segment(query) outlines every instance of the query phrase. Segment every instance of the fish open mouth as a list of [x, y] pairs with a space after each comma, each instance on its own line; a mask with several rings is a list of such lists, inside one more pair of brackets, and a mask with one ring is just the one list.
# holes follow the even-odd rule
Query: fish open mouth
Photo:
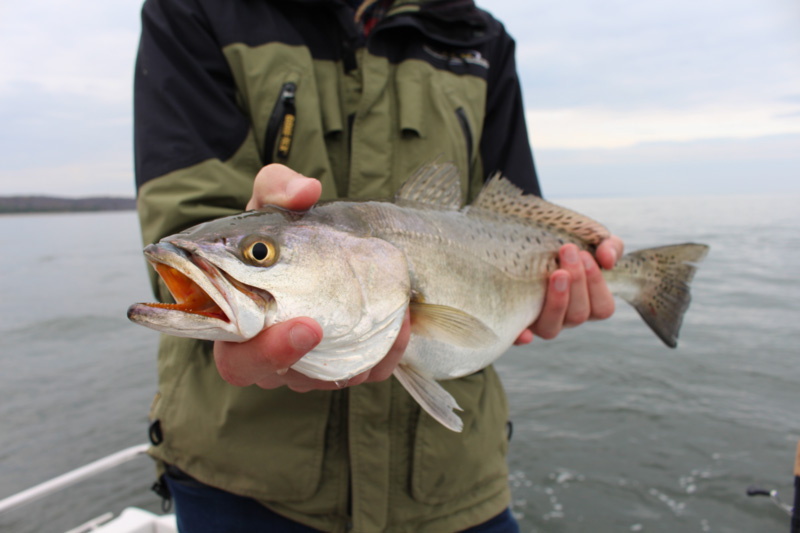
[[210, 317], [230, 323], [230, 319], [210, 296], [196, 283], [177, 269], [162, 263], [155, 263], [153, 266], [167, 286], [176, 301], [174, 304], [160, 303], [149, 303], [148, 306]]
[[232, 340], [241, 341], [252, 337], [264, 328], [268, 313], [274, 300], [269, 292], [246, 284], [239, 281], [201, 255], [203, 251], [188, 250], [179, 242], [161, 242], [145, 248], [145, 257], [164, 282], [176, 303], [142, 303], [131, 306], [128, 311], [128, 318], [140, 324], [173, 335], [214, 340]]

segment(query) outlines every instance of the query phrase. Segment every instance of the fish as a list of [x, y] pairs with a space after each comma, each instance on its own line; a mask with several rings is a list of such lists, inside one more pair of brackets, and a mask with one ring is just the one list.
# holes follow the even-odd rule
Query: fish
[[[411, 317], [411, 336], [405, 352], [393, 374], [427, 413], [453, 432], [463, 430], [457, 401], [438, 383], [479, 372], [505, 353], [521, 332], [536, 320], [543, 306], [550, 274], [558, 268], [558, 249], [569, 241], [590, 252], [611, 234], [603, 225], [578, 213], [522, 191], [499, 173], [488, 179], [473, 203], [462, 207], [460, 176], [452, 164], [435, 162], [421, 167], [400, 189], [392, 200], [372, 201], [334, 200], [301, 212], [271, 206], [205, 222], [144, 247], [144, 255], [168, 287], [176, 303], [136, 303], [128, 309], [129, 320], [170, 335], [200, 339], [244, 342], [271, 326], [298, 316], [313, 317], [323, 329], [322, 341], [290, 368], [312, 378], [342, 383], [376, 365], [392, 347], [409, 309]], [[634, 251], [620, 258], [613, 269], [602, 271], [610, 291], [632, 305], [666, 346], [675, 347], [691, 299], [690, 284], [709, 247], [691, 242]]]

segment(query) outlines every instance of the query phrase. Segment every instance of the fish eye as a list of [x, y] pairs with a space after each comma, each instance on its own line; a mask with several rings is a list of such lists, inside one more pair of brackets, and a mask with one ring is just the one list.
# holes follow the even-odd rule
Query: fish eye
[[258, 236], [246, 240], [242, 244], [242, 251], [245, 261], [254, 266], [268, 267], [274, 264], [278, 257], [277, 249], [273, 241], [266, 237]]

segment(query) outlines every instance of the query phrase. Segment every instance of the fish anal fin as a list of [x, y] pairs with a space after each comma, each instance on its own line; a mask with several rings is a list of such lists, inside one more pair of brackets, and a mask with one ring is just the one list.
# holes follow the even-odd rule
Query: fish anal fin
[[434, 340], [457, 346], [475, 348], [488, 347], [499, 339], [492, 329], [476, 318], [460, 310], [447, 306], [423, 303], [422, 301], [412, 300], [410, 304], [411, 328], [412, 333]]
[[515, 185], [497, 172], [485, 185], [474, 202], [470, 205], [470, 209], [480, 209], [528, 220], [549, 231], [570, 237], [588, 245], [596, 245], [610, 236], [610, 232], [601, 224], [590, 218], [568, 209], [549, 202], [535, 195], [526, 195]]
[[404, 183], [395, 196], [395, 202], [399, 204], [421, 205], [438, 208], [453, 209], [459, 209], [462, 203], [461, 180], [457, 167], [451, 163], [439, 163], [435, 161], [420, 168]]
[[463, 424], [461, 418], [453, 411], [462, 410], [452, 395], [448, 392], [437, 382], [431, 378], [424, 375], [413, 366], [401, 362], [392, 373], [403, 386], [425, 411], [445, 427], [455, 432], [462, 432]]

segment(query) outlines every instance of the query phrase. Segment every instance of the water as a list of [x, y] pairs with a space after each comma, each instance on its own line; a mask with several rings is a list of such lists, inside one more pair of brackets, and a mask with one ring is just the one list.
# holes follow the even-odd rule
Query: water
[[[110, 213], [0, 217], [0, 384], [0, 496], [6, 496], [121, 449], [146, 441], [147, 411], [156, 388], [155, 355], [157, 336], [128, 322], [125, 313], [128, 303], [148, 297], [148, 288], [135, 213]], [[147, 490], [154, 480], [152, 465], [145, 457], [135, 462], [29, 506], [0, 515], [0, 532], [59, 532], [74, 527], [109, 510], [118, 512], [130, 502], [153, 510], [158, 508], [157, 498]]]
[[[612, 320], [565, 332], [557, 341], [540, 341], [511, 351], [497, 364], [508, 390], [514, 427], [509, 457], [514, 511], [524, 532], [737, 532], [788, 531], [787, 515], [764, 499], [747, 499], [744, 489], [754, 483], [778, 490], [784, 500], [791, 500], [793, 460], [800, 431], [800, 360], [797, 348], [800, 343], [800, 198], [795, 196], [562, 201], [568, 206], [602, 221], [624, 238], [629, 249], [689, 240], [708, 243], [713, 248], [694, 281], [694, 298], [676, 351], [665, 348], [623, 302]], [[146, 441], [147, 411], [155, 389], [155, 333], [128, 323], [124, 311], [130, 303], [150, 298], [134, 212], [118, 213], [0, 217], [0, 480], [1, 498], [120, 449]], [[0, 530], [15, 533], [63, 531], [109, 510], [117, 512], [130, 504], [158, 511], [161, 502], [148, 489], [154, 480], [152, 464], [144, 458], [39, 502], [0, 516]]]

